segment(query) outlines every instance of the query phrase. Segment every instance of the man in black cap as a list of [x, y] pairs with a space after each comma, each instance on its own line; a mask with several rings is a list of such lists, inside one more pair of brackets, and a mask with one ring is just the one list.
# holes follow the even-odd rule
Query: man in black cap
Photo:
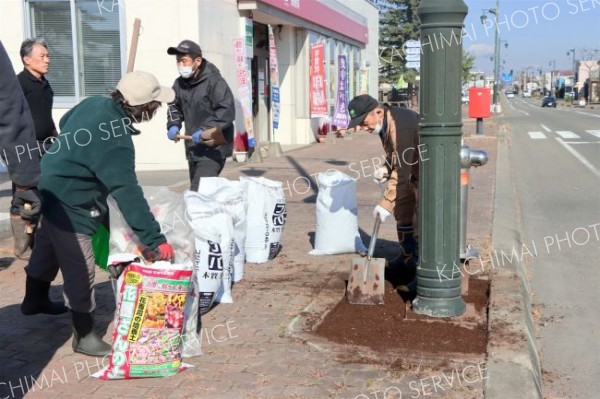
[[[185, 150], [188, 163], [192, 191], [198, 191], [200, 177], [218, 176], [224, 167], [226, 158], [231, 153], [234, 131], [235, 108], [233, 94], [217, 67], [202, 57], [202, 52], [200, 46], [191, 40], [184, 40], [175, 47], [168, 47], [167, 54], [176, 56], [180, 77], [176, 79], [173, 88], [176, 94], [176, 99], [169, 107], [167, 127], [168, 131], [167, 135], [170, 140], [175, 140], [184, 122], [187, 130], [192, 136], [192, 142], [185, 142]], [[222, 132], [227, 143], [216, 147], [208, 146], [202, 139], [202, 133], [209, 128], [218, 128]]]
[[348, 129], [358, 127], [380, 137], [386, 155], [385, 166], [376, 170], [374, 174], [375, 179], [381, 183], [387, 182], [387, 187], [380, 201], [373, 211], [374, 217], [379, 217], [383, 223], [392, 213], [396, 222], [401, 252], [399, 256], [388, 263], [390, 270], [401, 270], [406, 268], [411, 271], [415, 269], [418, 263], [418, 244], [415, 231], [417, 202], [417, 190], [419, 171], [419, 115], [415, 112], [405, 108], [391, 107], [386, 104], [381, 104], [369, 95], [359, 95], [350, 101], [348, 108], [351, 119]]

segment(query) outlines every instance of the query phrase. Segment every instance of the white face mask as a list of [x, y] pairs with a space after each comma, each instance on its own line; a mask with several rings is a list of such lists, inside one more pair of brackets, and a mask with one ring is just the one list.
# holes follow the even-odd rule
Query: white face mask
[[193, 68], [192, 66], [178, 66], [178, 70], [180, 75], [182, 78], [186, 79], [190, 78], [193, 74], [194, 73]]
[[381, 132], [382, 128], [382, 124], [381, 123], [377, 123], [372, 132], [372, 134], [377, 135]]

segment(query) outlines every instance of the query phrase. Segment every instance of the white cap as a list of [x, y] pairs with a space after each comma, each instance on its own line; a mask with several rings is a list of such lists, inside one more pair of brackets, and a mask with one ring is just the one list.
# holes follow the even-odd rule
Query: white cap
[[142, 71], [134, 71], [126, 74], [118, 83], [116, 88], [123, 96], [129, 105], [136, 106], [148, 103], [152, 101], [157, 101], [169, 103], [175, 100], [175, 93], [173, 89], [165, 86], [161, 86], [155, 76], [150, 73]]

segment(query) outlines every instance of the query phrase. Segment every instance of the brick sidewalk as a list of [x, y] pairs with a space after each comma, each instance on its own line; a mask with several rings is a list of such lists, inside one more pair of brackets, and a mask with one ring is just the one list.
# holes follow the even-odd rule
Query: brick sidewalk
[[[282, 158], [266, 158], [263, 164], [246, 164], [225, 169], [223, 176], [234, 180], [243, 175], [261, 176], [291, 184], [287, 191], [288, 217], [282, 241], [283, 248], [276, 260], [260, 265], [247, 264], [244, 280], [233, 287], [234, 303], [219, 305], [203, 317], [203, 326], [209, 333], [203, 340], [203, 356], [189, 360], [195, 367], [168, 378], [101, 382], [88, 376], [99, 369], [99, 360], [71, 352], [69, 316], [22, 316], [18, 309], [24, 290], [24, 262], [18, 261], [0, 272], [0, 316], [4, 321], [0, 327], [0, 397], [57, 399], [82, 398], [225, 398], [229, 399], [288, 398], [370, 398], [381, 397], [386, 388], [391, 399], [400, 389], [404, 397], [451, 398], [483, 398], [481, 379], [475, 379], [471, 385], [464, 382], [433, 392], [431, 386], [422, 392], [421, 387], [445, 371], [447, 375], [461, 370], [438, 370], [414, 366], [406, 369], [392, 369], [382, 364], [346, 364], [338, 362], [319, 349], [284, 337], [285, 330], [292, 319], [306, 307], [334, 275], [347, 272], [352, 254], [318, 257], [308, 256], [315, 219], [316, 180], [312, 174], [334, 168], [353, 176], [362, 175], [357, 184], [359, 223], [364, 237], [368, 237], [372, 226], [372, 209], [382, 192], [369, 176], [373, 172], [372, 159], [382, 154], [380, 141], [367, 135], [356, 135], [353, 140], [338, 139], [335, 145], [315, 145], [286, 153]], [[477, 238], [490, 235], [493, 194], [491, 174], [495, 171], [495, 140], [489, 138], [474, 138], [472, 147], [490, 150], [490, 162], [472, 174], [471, 202], [485, 201], [486, 205], [473, 207], [477, 220], [470, 219], [469, 229], [476, 245], [481, 245]], [[97, 319], [107, 338], [112, 334], [113, 294], [104, 272], [99, 270], [97, 274]], [[395, 248], [395, 226], [388, 222], [381, 226], [379, 247]], [[12, 241], [6, 240], [0, 244], [1, 257], [9, 257]], [[52, 292], [54, 297], [59, 297], [62, 281], [59, 274]], [[328, 293], [342, 298], [343, 292]], [[32, 376], [36, 381], [30, 390]]]

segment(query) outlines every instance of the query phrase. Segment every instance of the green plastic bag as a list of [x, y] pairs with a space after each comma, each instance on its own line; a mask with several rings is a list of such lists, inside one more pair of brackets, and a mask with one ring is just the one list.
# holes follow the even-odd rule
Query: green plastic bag
[[104, 221], [100, 223], [98, 228], [92, 237], [92, 244], [94, 255], [95, 260], [95, 264], [103, 270], [108, 271], [109, 244], [110, 238], [109, 224], [108, 214]]

